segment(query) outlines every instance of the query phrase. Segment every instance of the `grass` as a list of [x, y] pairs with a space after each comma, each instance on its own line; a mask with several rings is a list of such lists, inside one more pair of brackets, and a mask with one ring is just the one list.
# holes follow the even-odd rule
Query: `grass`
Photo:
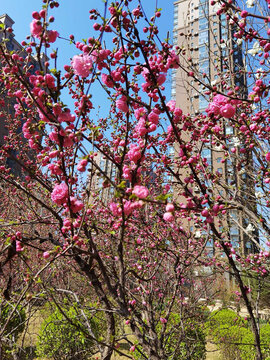
[[[47, 314], [46, 309], [37, 307], [31, 310], [31, 313], [28, 313], [28, 321], [26, 324], [25, 330], [18, 340], [18, 345], [23, 347], [25, 353], [20, 355], [20, 360], [25, 360], [23, 359], [32, 360], [51, 360], [48, 358], [40, 358], [36, 357], [35, 352], [35, 346], [38, 339], [38, 334], [40, 330], [41, 324]], [[208, 341], [206, 346], [207, 352], [206, 360], [222, 360], [221, 354], [216, 345]], [[119, 350], [126, 354], [130, 354], [129, 349], [130, 345], [125, 342], [120, 342], [120, 346]], [[125, 357], [115, 352], [114, 352], [112, 360], [120, 360]], [[136, 339], [134, 335], [129, 335], [129, 339], [133, 344]], [[124, 331], [126, 333], [130, 333], [130, 329], [125, 325]], [[100, 359], [100, 357], [94, 356], [93, 359]]]

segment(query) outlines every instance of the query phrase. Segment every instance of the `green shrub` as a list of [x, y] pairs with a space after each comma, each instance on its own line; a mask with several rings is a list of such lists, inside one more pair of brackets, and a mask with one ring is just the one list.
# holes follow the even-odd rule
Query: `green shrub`
[[[18, 305], [16, 309], [8, 323], [6, 329], [4, 333], [4, 336], [6, 336], [10, 339], [15, 340], [13, 341], [17, 340], [18, 336], [23, 332], [25, 324], [26, 315], [24, 310], [22, 306]], [[15, 305], [8, 303], [1, 303], [0, 306], [0, 322], [1, 328], [4, 326], [9, 316], [14, 309]]]
[[[206, 353], [206, 337], [202, 325], [194, 319], [181, 320], [180, 314], [172, 313], [166, 325], [166, 331], [163, 342], [164, 346], [164, 352], [166, 355], [166, 359], [183, 360], [201, 360], [205, 359]], [[138, 349], [142, 350], [143, 349], [138, 345], [133, 355], [136, 360], [146, 359], [142, 355]], [[163, 325], [159, 322], [156, 328], [157, 334], [159, 336]]]
[[232, 310], [228, 309], [220, 309], [222, 310], [217, 310], [212, 312], [209, 318], [209, 319], [206, 323], [206, 330], [208, 334], [212, 334], [213, 332], [214, 331], [219, 329], [222, 325], [229, 327], [234, 326], [247, 327], [247, 321], [242, 318], [236, 313]]
[[[206, 330], [209, 337], [217, 344], [221, 351], [224, 359], [247, 360], [254, 360], [256, 355], [255, 346], [255, 342], [253, 333], [249, 327], [248, 322], [237, 315], [234, 311], [227, 309], [221, 309], [223, 310], [216, 311], [212, 313], [210, 318], [206, 324]], [[270, 324], [263, 324], [260, 328], [261, 346], [264, 359], [270, 358]]]
[[[41, 357], [52, 358], [56, 360], [83, 360], [90, 359], [97, 349], [95, 340], [90, 336], [85, 319], [76, 305], [69, 307], [63, 307], [61, 312], [57, 307], [54, 312], [46, 318], [42, 324], [37, 345], [37, 355]], [[91, 329], [95, 337], [101, 339], [101, 336], [105, 329], [102, 318], [96, 316], [94, 313], [84, 309], [84, 312], [91, 327]]]
[[11, 313], [14, 309], [16, 307], [16, 309], [10, 319], [7, 325], [3, 334], [4, 341], [2, 345], [3, 346], [2, 350], [5, 355], [5, 360], [13, 359], [12, 353], [16, 351], [16, 342], [19, 336], [23, 331], [25, 326], [25, 322], [26, 316], [24, 308], [21, 305], [17, 306], [13, 304], [5, 302], [1, 302], [0, 305], [0, 329], [4, 326]]

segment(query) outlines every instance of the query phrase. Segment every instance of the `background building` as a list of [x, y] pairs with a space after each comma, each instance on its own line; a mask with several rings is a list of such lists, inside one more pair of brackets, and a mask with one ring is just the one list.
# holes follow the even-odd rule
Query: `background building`
[[[245, 97], [247, 93], [245, 77], [241, 71], [244, 67], [241, 47], [233, 36], [235, 26], [229, 22], [224, 14], [218, 16], [216, 6], [212, 6], [210, 0], [179, 0], [174, 3], [174, 24], [173, 39], [174, 45], [180, 47], [180, 68], [172, 70], [172, 98], [176, 100], [176, 105], [182, 109], [184, 114], [190, 114], [194, 116], [205, 111], [209, 103], [209, 98], [206, 94], [208, 86], [214, 87], [221, 92], [226, 93], [226, 86], [229, 85], [238, 90], [239, 98]], [[221, 180], [229, 185], [234, 185], [241, 189], [241, 196], [249, 207], [249, 197], [255, 193], [245, 167], [242, 172], [236, 172], [234, 161], [229, 160], [223, 161], [225, 151], [211, 146], [211, 140], [208, 145], [204, 145], [201, 149], [201, 156], [206, 158], [212, 172], [221, 174]], [[252, 243], [244, 230], [248, 227], [250, 221], [239, 212], [232, 209], [223, 220], [223, 226], [228, 229], [230, 240], [234, 247], [238, 247], [244, 253], [256, 251], [256, 246]], [[221, 119], [220, 124], [226, 136], [227, 148], [231, 149], [238, 140], [236, 131], [226, 119]], [[221, 186], [219, 193], [227, 200], [224, 191]], [[208, 243], [209, 253], [211, 253], [212, 244]], [[188, 72], [194, 72], [194, 77], [189, 76]]]

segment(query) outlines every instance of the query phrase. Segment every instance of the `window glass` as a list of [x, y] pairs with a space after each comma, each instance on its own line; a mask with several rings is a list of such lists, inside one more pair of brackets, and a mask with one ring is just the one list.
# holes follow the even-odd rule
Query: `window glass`
[[199, 6], [199, 17], [203, 17], [208, 15], [209, 13], [208, 3], [207, 5], [206, 3], [204, 4]]
[[230, 237], [231, 243], [234, 248], [237, 248], [239, 245], [239, 239], [238, 235], [234, 235]]
[[207, 160], [211, 160], [211, 151], [210, 149], [204, 148], [201, 152], [201, 156], [202, 158], [206, 158]]
[[221, 174], [223, 173], [223, 168], [218, 168], [217, 171], [220, 175]]
[[207, 46], [204, 45], [204, 46], [199, 47], [199, 60], [207, 59], [208, 57], [208, 50]]
[[209, 24], [208, 19], [207, 17], [202, 17], [204, 18], [200, 18], [199, 21], [199, 30], [203, 30], [208, 29]]
[[199, 33], [199, 45], [206, 44], [208, 44], [209, 40], [208, 35], [208, 30], [204, 31], [203, 31]]
[[200, 95], [199, 98], [199, 110], [200, 110], [204, 109], [208, 107], [208, 101], [204, 96]]
[[234, 236], [239, 234], [239, 231], [237, 227], [235, 226], [231, 226], [230, 229], [230, 235], [234, 235]]
[[203, 73], [206, 73], [208, 76], [209, 72], [209, 60], [205, 60], [205, 61], [199, 63], [199, 71]]

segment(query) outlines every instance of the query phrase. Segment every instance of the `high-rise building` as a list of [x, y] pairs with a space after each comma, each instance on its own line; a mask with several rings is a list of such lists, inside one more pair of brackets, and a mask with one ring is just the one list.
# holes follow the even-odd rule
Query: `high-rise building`
[[[8, 52], [14, 51], [23, 57], [28, 56], [24, 49], [21, 45], [15, 38], [12, 28], [14, 21], [6, 14], [2, 14], [4, 15], [0, 15], [0, 35], [1, 51], [4, 51], [6, 47]], [[5, 138], [8, 134], [7, 118], [10, 116], [12, 117], [14, 113], [14, 105], [17, 103], [14, 97], [7, 96], [7, 90], [2, 86], [0, 89], [0, 99], [4, 100], [4, 107], [1, 107], [0, 112], [0, 147], [5, 144]], [[7, 157], [7, 164], [11, 170], [12, 173], [16, 175], [22, 175], [21, 171], [21, 167], [16, 161], [17, 156], [18, 152], [14, 150], [9, 150], [9, 157]], [[32, 71], [33, 73], [40, 68], [37, 60], [33, 56], [31, 59]], [[45, 54], [41, 54], [41, 58], [42, 62], [45, 62], [47, 58]], [[27, 153], [29, 159], [33, 159], [33, 152], [29, 151]], [[21, 132], [21, 128], [17, 128], [18, 136]], [[3, 65], [0, 60], [0, 70]], [[25, 140], [21, 133], [21, 139]]]
[[[217, 7], [211, 5], [211, 0], [179, 0], [174, 3], [174, 21], [173, 42], [180, 50], [180, 68], [172, 70], [172, 98], [185, 114], [190, 114], [194, 116], [205, 111], [209, 103], [209, 98], [206, 94], [208, 87], [214, 87], [221, 92], [226, 92], [228, 85], [238, 90], [240, 98], [247, 95], [244, 72], [240, 71], [244, 69], [241, 46], [233, 36], [234, 30], [234, 24], [227, 19], [225, 14], [217, 15]], [[248, 195], [253, 192], [251, 183], [244, 168], [242, 172], [236, 172], [234, 162], [228, 159], [224, 161], [224, 151], [211, 146], [211, 142], [201, 147], [201, 156], [206, 158], [212, 172], [221, 174], [225, 184], [234, 185], [241, 189], [241, 197], [249, 203]], [[232, 209], [225, 217], [223, 224], [228, 230], [230, 240], [234, 247], [238, 247], [241, 252], [248, 253], [256, 250], [256, 246], [249, 239], [245, 230], [250, 223], [249, 219], [241, 213]], [[220, 124], [223, 129], [229, 151], [238, 140], [236, 131], [226, 119], [220, 119]], [[228, 201], [228, 194], [223, 194], [224, 190], [220, 188], [220, 194]], [[190, 76], [191, 72], [195, 76]], [[211, 246], [209, 243], [209, 252]]]

